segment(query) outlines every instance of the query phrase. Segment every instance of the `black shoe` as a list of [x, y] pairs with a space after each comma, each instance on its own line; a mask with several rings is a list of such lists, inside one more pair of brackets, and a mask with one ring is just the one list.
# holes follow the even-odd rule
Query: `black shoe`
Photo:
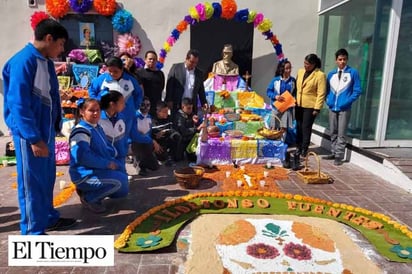
[[285, 156], [285, 160], [281, 162], [283, 163], [282, 164], [283, 168], [289, 169], [291, 168], [291, 164], [290, 161], [291, 161], [289, 152], [286, 152]]
[[292, 170], [296, 171], [301, 169], [300, 162], [300, 157], [299, 155], [295, 155], [293, 161], [293, 165]]
[[321, 158], [327, 160], [331, 160], [335, 159], [335, 155], [334, 154], [331, 154], [327, 155]]
[[175, 167], [176, 165], [176, 164], [172, 159], [168, 159], [165, 163], [166, 166], [171, 167]]
[[147, 176], [148, 174], [147, 170], [143, 168], [141, 168], [138, 174], [138, 175], [143, 176]]
[[306, 157], [308, 153], [308, 149], [302, 149], [301, 155], [303, 158], [307, 158]]
[[334, 163], [335, 166], [339, 166], [343, 164], [343, 160], [339, 158], [335, 158]]
[[67, 229], [73, 226], [77, 223], [77, 220], [72, 218], [59, 218], [55, 224], [46, 228], [46, 231], [63, 230]]

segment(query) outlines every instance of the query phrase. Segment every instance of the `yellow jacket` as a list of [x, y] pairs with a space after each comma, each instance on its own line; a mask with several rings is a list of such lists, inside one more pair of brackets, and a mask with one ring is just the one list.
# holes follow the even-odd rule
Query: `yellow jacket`
[[298, 72], [296, 79], [297, 95], [297, 106], [308, 108], [312, 108], [316, 110], [321, 110], [323, 106], [325, 100], [326, 92], [326, 77], [324, 73], [320, 69], [316, 69], [302, 82], [304, 76], [305, 70], [304, 68], [300, 68]]

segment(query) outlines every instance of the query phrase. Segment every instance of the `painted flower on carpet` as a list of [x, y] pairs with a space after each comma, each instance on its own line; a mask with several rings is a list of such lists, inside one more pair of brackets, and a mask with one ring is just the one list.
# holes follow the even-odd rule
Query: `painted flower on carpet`
[[152, 235], [147, 236], [149, 237], [144, 238], [142, 237], [137, 239], [136, 244], [136, 245], [141, 247], [143, 248], [147, 248], [155, 246], [159, 244], [162, 239], [161, 237]]
[[329, 252], [335, 252], [335, 244], [333, 240], [329, 238], [329, 236], [321, 231], [321, 229], [307, 224], [298, 222], [294, 222], [292, 226], [292, 231], [295, 233], [296, 237], [302, 239], [303, 243], [310, 245], [312, 247], [320, 249]]
[[261, 259], [273, 259], [280, 255], [279, 251], [274, 247], [263, 243], [257, 243], [259, 244], [254, 244], [247, 246], [247, 254], [256, 258]]
[[286, 244], [283, 250], [285, 254], [286, 255], [294, 259], [301, 260], [309, 260], [312, 258], [311, 251], [311, 250], [304, 245], [296, 244], [292, 242], [287, 244]]
[[397, 255], [401, 258], [408, 259], [412, 259], [412, 247], [407, 247], [405, 248], [400, 245], [395, 245], [389, 250], [392, 252], [397, 253]]

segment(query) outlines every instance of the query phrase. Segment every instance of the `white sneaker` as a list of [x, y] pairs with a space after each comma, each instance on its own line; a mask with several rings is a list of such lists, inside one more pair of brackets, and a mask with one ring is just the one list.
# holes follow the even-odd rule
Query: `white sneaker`
[[128, 181], [130, 182], [131, 181], [133, 177], [130, 175], [128, 175]]

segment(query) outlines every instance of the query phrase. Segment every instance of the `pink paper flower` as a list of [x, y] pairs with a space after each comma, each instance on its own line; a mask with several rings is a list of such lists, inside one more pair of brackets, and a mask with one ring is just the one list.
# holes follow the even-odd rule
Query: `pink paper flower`
[[125, 52], [129, 54], [133, 57], [137, 55], [140, 52], [141, 48], [141, 43], [139, 37], [131, 34], [132, 33], [127, 33], [118, 36], [118, 40], [117, 42], [119, 49], [120, 52]]

